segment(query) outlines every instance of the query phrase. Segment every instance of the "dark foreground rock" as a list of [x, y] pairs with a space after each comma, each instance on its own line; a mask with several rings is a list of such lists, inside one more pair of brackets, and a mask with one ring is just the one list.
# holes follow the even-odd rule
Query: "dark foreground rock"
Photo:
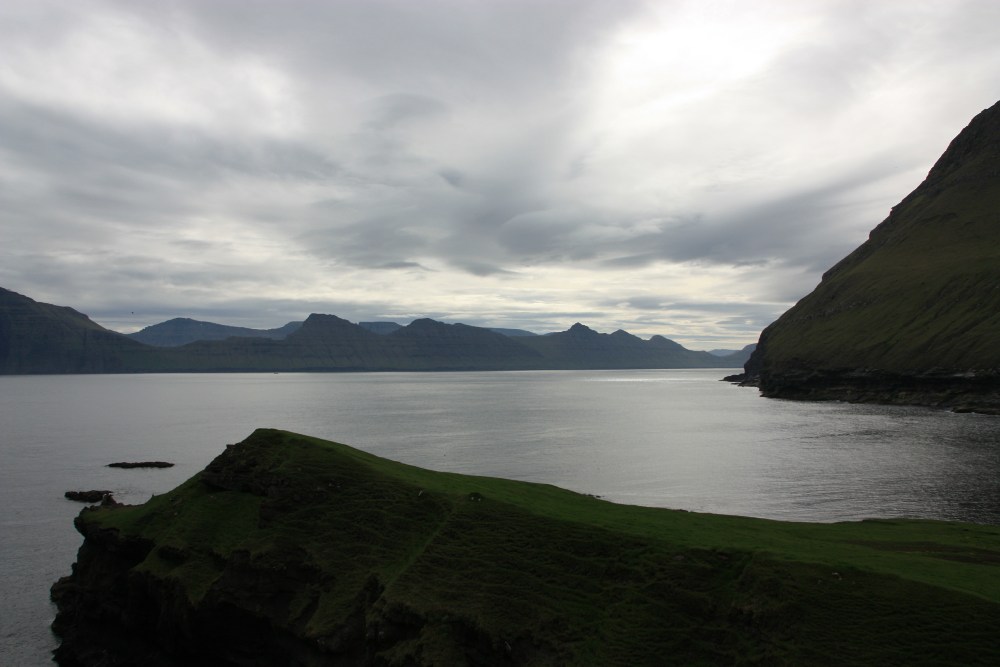
[[127, 469], [142, 468], [167, 468], [172, 467], [176, 464], [170, 462], [158, 461], [146, 461], [144, 462], [118, 462], [107, 464], [107, 467]]
[[64, 497], [70, 500], [89, 503], [100, 503], [104, 497], [112, 494], [112, 492], [108, 490], [71, 491], [64, 492]]

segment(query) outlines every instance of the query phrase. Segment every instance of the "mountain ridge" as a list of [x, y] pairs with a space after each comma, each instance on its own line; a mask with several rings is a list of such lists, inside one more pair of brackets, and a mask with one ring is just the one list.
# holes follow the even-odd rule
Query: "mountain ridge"
[[[41, 303], [5, 289], [0, 294], [0, 374], [60, 373], [354, 371], [545, 370], [636, 368], [737, 368], [743, 360], [693, 351], [658, 335], [646, 341], [620, 330], [612, 334], [600, 334], [579, 323], [566, 331], [543, 336], [513, 335], [463, 324], [447, 324], [424, 317], [405, 325], [364, 327], [331, 314], [311, 314], [295, 328], [282, 338], [273, 330], [254, 330], [254, 335], [197, 340], [174, 346], [153, 346], [104, 328], [70, 308]], [[214, 336], [240, 329], [178, 318], [165, 331], [209, 330]]]
[[225, 325], [182, 317], [178, 317], [156, 324], [148, 326], [137, 332], [124, 334], [132, 339], [152, 346], [174, 347], [201, 340], [222, 340], [232, 337], [258, 337], [280, 339], [294, 332], [301, 326], [302, 322], [290, 322], [278, 328], [270, 329], [258, 329]]

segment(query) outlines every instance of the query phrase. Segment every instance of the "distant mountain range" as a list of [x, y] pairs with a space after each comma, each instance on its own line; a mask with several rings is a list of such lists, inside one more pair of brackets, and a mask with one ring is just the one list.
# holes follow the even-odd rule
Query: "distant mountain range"
[[333, 315], [311, 314], [303, 323], [291, 322], [277, 329], [257, 330], [178, 318], [126, 335], [107, 330], [71, 308], [41, 303], [0, 287], [0, 374], [174, 372], [449, 370], [620, 369], [659, 368], [731, 368], [741, 366], [749, 355], [749, 349], [725, 356], [690, 350], [659, 335], [645, 341], [622, 330], [604, 335], [578, 323], [566, 331], [541, 336], [520, 330], [485, 328], [420, 319], [404, 326], [391, 322], [353, 323]]
[[233, 337], [244, 337], [282, 339], [300, 328], [302, 322], [290, 322], [280, 328], [263, 330], [225, 325], [185, 318], [176, 318], [147, 327], [137, 332], [126, 335], [130, 338], [149, 345], [161, 347], [175, 347], [201, 340], [223, 340]]
[[[149, 326], [135, 333], [125, 334], [130, 338], [149, 345], [160, 347], [175, 347], [202, 340], [223, 340], [234, 337], [241, 337], [283, 339], [301, 327], [302, 322], [290, 322], [279, 328], [271, 329], [258, 329], [231, 326], [185, 318], [175, 318], [164, 322]], [[392, 321], [378, 321], [376, 322], [359, 322], [358, 326], [377, 334], [389, 334], [404, 326]], [[491, 331], [508, 336], [534, 336], [539, 335], [526, 330], [505, 328], [488, 328]], [[713, 350], [713, 354], [724, 356], [739, 352], [734, 350]]]
[[824, 274], [817, 288], [763, 331], [758, 348], [746, 366], [746, 382], [757, 384], [767, 397], [910, 403], [1000, 413], [1000, 101], [977, 115], [949, 146], [919, 186], [892, 209], [888, 217], [872, 231], [866, 242]]

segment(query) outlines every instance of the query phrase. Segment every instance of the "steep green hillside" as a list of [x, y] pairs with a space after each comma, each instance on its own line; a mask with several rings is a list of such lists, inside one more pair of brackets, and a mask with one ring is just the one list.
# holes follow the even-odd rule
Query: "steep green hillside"
[[948, 404], [995, 402], [1000, 368], [1000, 103], [980, 113], [954, 140], [920, 186], [892, 210], [888, 218], [873, 230], [868, 241], [826, 273], [819, 286], [762, 333], [759, 347], [747, 365], [748, 374], [756, 375], [765, 394], [784, 396], [808, 395]]
[[779, 522], [618, 505], [546, 485], [428, 471], [382, 459], [341, 445], [280, 431], [259, 430], [242, 443], [230, 446], [197, 477], [141, 506], [86, 509], [75, 523], [85, 538], [72, 574], [52, 587], [60, 612], [53, 626], [65, 640], [57, 656], [63, 665], [581, 665], [875, 665], [1000, 665], [1000, 528], [924, 521], [878, 521], [824, 525]]

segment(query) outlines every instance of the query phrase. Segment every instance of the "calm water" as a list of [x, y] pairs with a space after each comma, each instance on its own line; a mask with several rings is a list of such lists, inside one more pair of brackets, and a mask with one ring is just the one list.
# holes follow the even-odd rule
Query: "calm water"
[[[835, 521], [873, 517], [914, 516], [1000, 524], [1000, 418], [903, 408], [764, 400], [756, 392], [718, 381], [726, 372], [714, 370], [403, 374], [289, 374], [0, 377], [0, 595], [0, 665], [45, 665], [55, 644], [47, 628], [55, 611], [48, 601], [48, 586], [68, 571], [80, 542], [71, 522], [82, 506], [62, 499], [64, 490], [108, 488], [125, 502], [142, 502], [152, 493], [165, 492], [204, 467], [228, 443], [240, 441], [257, 426], [284, 428], [346, 443], [385, 457], [435, 469], [546, 482], [628, 503], [793, 520]], [[103, 467], [114, 460], [168, 459], [178, 465], [168, 470], [119, 470]]]

